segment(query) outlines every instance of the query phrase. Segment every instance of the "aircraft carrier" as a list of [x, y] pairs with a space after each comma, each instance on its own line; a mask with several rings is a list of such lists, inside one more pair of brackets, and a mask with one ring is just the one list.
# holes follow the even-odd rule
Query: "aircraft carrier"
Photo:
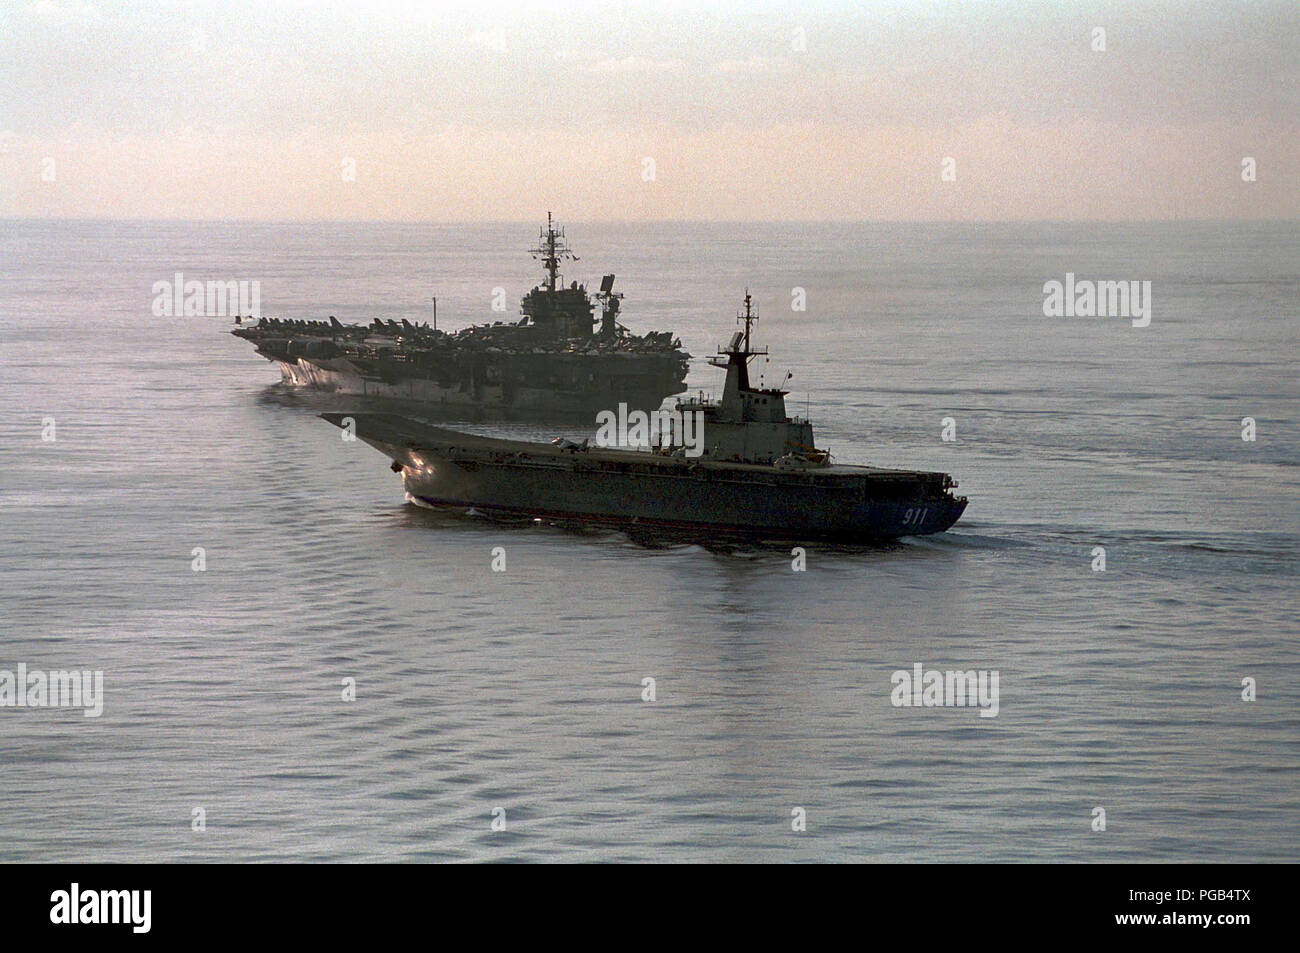
[[684, 392], [689, 355], [670, 331], [635, 334], [619, 322], [623, 295], [613, 291], [615, 276], [607, 273], [594, 297], [578, 281], [565, 286], [559, 267], [564, 260], [578, 260], [549, 214], [538, 245], [530, 251], [544, 267], [544, 280], [522, 297], [519, 320], [472, 326], [450, 334], [428, 323], [376, 319], [369, 325], [345, 325], [332, 316], [326, 322], [265, 318], [241, 324], [232, 333], [254, 344], [258, 353], [279, 365], [285, 383], [326, 391], [409, 402], [427, 406], [589, 416], [621, 401], [636, 409], [657, 410], [666, 398]]
[[679, 400], [669, 428], [684, 427], [689, 413], [699, 425], [696, 456], [689, 455], [684, 432], [671, 433], [659, 447], [631, 449], [560, 440], [550, 445], [477, 436], [440, 428], [406, 417], [382, 414], [322, 414], [390, 457], [410, 499], [423, 505], [564, 522], [580, 522], [694, 533], [704, 537], [753, 537], [773, 540], [866, 542], [942, 532], [953, 526], [966, 508], [967, 499], [952, 494], [957, 485], [947, 473], [836, 465], [826, 451], [816, 449], [810, 422], [786, 415], [783, 389], [751, 386], [747, 366], [753, 356], [768, 353], [749, 346], [754, 315], [748, 293], [740, 319], [745, 325], [710, 362], [727, 370], [721, 400]]

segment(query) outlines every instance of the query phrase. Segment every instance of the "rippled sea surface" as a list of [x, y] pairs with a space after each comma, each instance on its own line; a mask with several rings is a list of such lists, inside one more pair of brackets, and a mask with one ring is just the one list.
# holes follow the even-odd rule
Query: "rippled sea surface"
[[[713, 547], [436, 515], [409, 505], [385, 458], [315, 416], [348, 404], [293, 394], [223, 317], [154, 317], [155, 281], [259, 280], [265, 313], [308, 318], [428, 317], [434, 293], [442, 328], [492, 319], [493, 288], [505, 288], [512, 313], [534, 276], [532, 225], [443, 226], [0, 222], [0, 669], [102, 669], [105, 712], [0, 707], [0, 860], [569, 860], [1236, 861], [1300, 860], [1300, 659], [1296, 583], [1300, 542], [1300, 388], [1297, 384], [1298, 225], [570, 225], [574, 280], [618, 272], [628, 326], [677, 331], [693, 354], [691, 387], [716, 390], [720, 380], [702, 359], [729, 335], [746, 284], [759, 305], [769, 384], [793, 370], [791, 402], [840, 461], [950, 471], [972, 502], [953, 532], [870, 549], [807, 547], [807, 572], [792, 572], [789, 547]], [[893, 707], [891, 673], [915, 666], [1000, 672], [1000, 710]], [[1079, 278], [1152, 281], [1153, 320], [1043, 317], [1043, 282]], [[470, 421], [465, 426], [548, 439], [581, 426]], [[505, 548], [506, 572], [490, 571], [493, 547]], [[807, 311], [791, 311], [793, 288], [805, 289]], [[1242, 440], [1242, 418], [1255, 418], [1257, 440]], [[356, 701], [342, 701], [342, 679], [355, 678]], [[808, 830], [792, 832], [792, 810], [802, 807]], [[939, 439], [950, 416], [958, 439]]]

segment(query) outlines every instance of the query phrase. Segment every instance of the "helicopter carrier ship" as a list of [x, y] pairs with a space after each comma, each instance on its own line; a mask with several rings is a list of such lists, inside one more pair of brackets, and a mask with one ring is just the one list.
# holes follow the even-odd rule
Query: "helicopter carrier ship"
[[408, 499], [421, 504], [497, 515], [694, 533], [704, 537], [751, 537], [774, 540], [829, 540], [863, 542], [945, 532], [961, 517], [968, 499], [952, 494], [957, 485], [947, 473], [834, 464], [826, 451], [816, 449], [810, 421], [785, 414], [785, 390], [751, 386], [749, 360], [768, 351], [751, 348], [751, 330], [755, 318], [748, 293], [739, 319], [744, 325], [710, 362], [727, 370], [721, 400], [700, 397], [678, 401], [672, 427], [691, 413], [702, 428], [695, 458], [670, 433], [665, 444], [651, 449], [605, 448], [560, 439], [550, 445], [478, 436], [440, 428], [402, 416], [358, 413], [321, 415], [392, 458], [391, 469], [401, 474]]
[[472, 326], [450, 334], [427, 323], [377, 319], [368, 325], [343, 324], [331, 315], [328, 322], [265, 318], [235, 328], [232, 333], [254, 344], [258, 353], [279, 365], [284, 383], [338, 393], [458, 408], [589, 415], [618, 401], [643, 410], [658, 409], [666, 398], [684, 392], [689, 355], [671, 332], [634, 333], [619, 322], [623, 295], [613, 290], [615, 274], [605, 275], [595, 296], [575, 280], [566, 287], [559, 268], [564, 260], [576, 261], [563, 232], [549, 215], [532, 255], [544, 265], [544, 280], [521, 298], [520, 320]]

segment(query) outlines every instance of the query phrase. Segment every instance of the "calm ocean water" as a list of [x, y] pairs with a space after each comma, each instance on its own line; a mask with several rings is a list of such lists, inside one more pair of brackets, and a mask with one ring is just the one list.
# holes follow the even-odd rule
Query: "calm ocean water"
[[[156, 280], [260, 280], [263, 310], [277, 316], [426, 319], [435, 293], [443, 328], [490, 319], [493, 288], [506, 288], [512, 313], [536, 272], [527, 254], [536, 226], [0, 222], [0, 669], [103, 669], [104, 713], [0, 707], [0, 860], [573, 860], [1234, 861], [1300, 860], [1300, 664], [1296, 579], [1300, 541], [1300, 389], [1296, 374], [1300, 228], [1297, 224], [1023, 225], [569, 225], [579, 280], [617, 271], [630, 327], [677, 330], [692, 353], [695, 389], [720, 382], [702, 359], [729, 335], [746, 284], [760, 305], [769, 384], [793, 370], [791, 399], [839, 461], [951, 471], [972, 503], [954, 532], [873, 549], [809, 548], [807, 572], [792, 572], [789, 548], [653, 545], [621, 535], [440, 517], [407, 505], [385, 458], [314, 416], [335, 405], [288, 392], [223, 317], [156, 318], [150, 310]], [[921, 663], [932, 669], [997, 669], [1000, 713], [891, 706], [891, 673]], [[1151, 326], [1116, 318], [1044, 318], [1042, 284], [1065, 276], [1153, 282]], [[490, 429], [547, 438], [574, 428], [515, 423]], [[507, 551], [507, 572], [489, 571], [496, 546]], [[807, 832], [791, 831], [793, 808], [807, 810]], [[356, 678], [356, 701], [340, 700], [342, 678]], [[807, 312], [790, 310], [794, 287], [806, 289]], [[954, 418], [957, 441], [940, 441], [942, 418]], [[1242, 679], [1257, 679], [1258, 700], [1242, 700]], [[1258, 440], [1241, 440], [1245, 416], [1257, 420]], [[1091, 570], [1095, 546], [1106, 547], [1106, 572]], [[641, 701], [645, 677], [656, 678], [657, 701]]]

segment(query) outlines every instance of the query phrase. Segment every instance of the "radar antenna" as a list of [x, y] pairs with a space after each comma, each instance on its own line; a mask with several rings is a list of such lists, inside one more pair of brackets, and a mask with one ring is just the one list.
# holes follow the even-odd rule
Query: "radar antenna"
[[615, 278], [614, 273], [603, 276], [599, 293], [595, 296], [601, 304], [602, 313], [601, 322], [601, 334], [605, 337], [612, 338], [617, 336], [617, 330], [622, 326], [616, 321], [624, 294], [612, 291]]

